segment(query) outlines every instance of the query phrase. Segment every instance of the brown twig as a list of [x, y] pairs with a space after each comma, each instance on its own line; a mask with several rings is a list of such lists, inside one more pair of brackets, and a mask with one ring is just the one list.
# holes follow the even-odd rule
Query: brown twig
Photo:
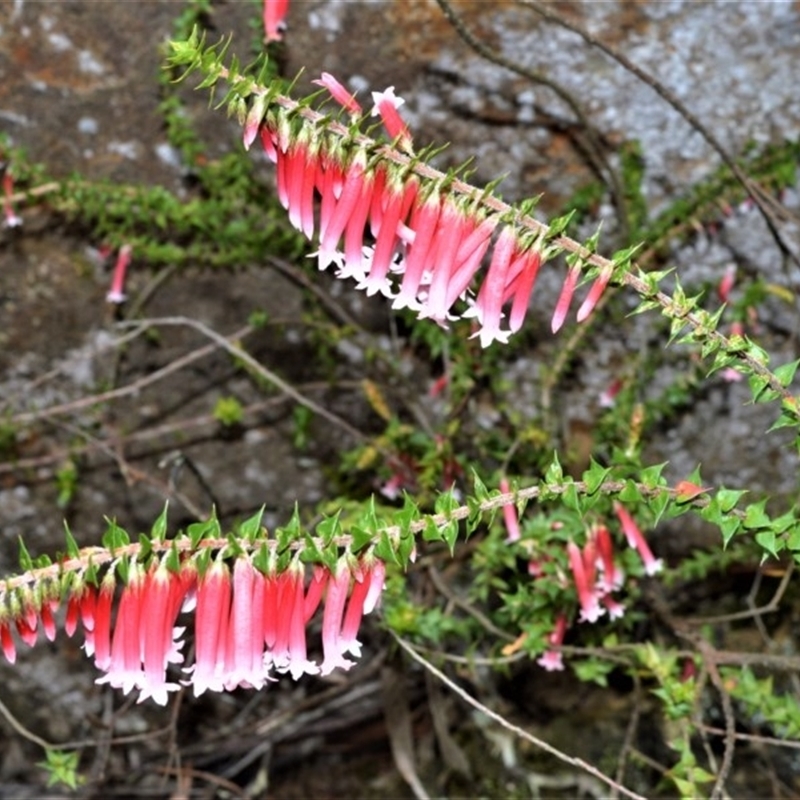
[[200, 321], [187, 317], [180, 316], [176, 317], [164, 317], [139, 320], [134, 323], [120, 322], [120, 326], [140, 325], [156, 327], [161, 326], [176, 326], [193, 328], [216, 343], [236, 359], [246, 364], [248, 368], [300, 404], [319, 416], [327, 420], [343, 430], [360, 442], [367, 441], [368, 437], [342, 418], [306, 397], [293, 386], [264, 366], [243, 349], [230, 342], [228, 338], [221, 335]]
[[401, 637], [392, 632], [392, 636], [401, 648], [407, 652], [409, 656], [466, 702], [512, 733], [567, 764], [588, 773], [625, 796], [637, 800], [646, 800], [644, 797], [621, 785], [592, 765], [580, 758], [571, 756], [558, 749], [520, 727], [511, 723], [505, 718], [480, 702], [445, 675], [426, 659], [411, 645]]

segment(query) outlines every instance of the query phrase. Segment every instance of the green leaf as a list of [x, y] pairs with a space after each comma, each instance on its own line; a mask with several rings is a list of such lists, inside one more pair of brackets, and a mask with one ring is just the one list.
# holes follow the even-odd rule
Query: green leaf
[[167, 527], [168, 501], [166, 501], [162, 512], [152, 525], [150, 535], [151, 539], [157, 542], [163, 542], [165, 538]]
[[70, 558], [79, 558], [80, 554], [80, 549], [72, 534], [68, 524], [66, 520], [64, 520], [65, 536], [66, 540], [67, 554]]
[[769, 527], [771, 522], [770, 518], [765, 511], [766, 499], [757, 503], [749, 505], [746, 509], [745, 516], [743, 523], [744, 527], [752, 529], [759, 528]]
[[33, 561], [27, 549], [21, 536], [19, 537], [19, 561], [20, 567], [23, 572], [28, 572], [34, 568]]
[[351, 544], [350, 548], [352, 552], [357, 553], [372, 543], [377, 537], [375, 532], [366, 529], [358, 525], [353, 525], [350, 529]]
[[282, 553], [290, 547], [290, 545], [300, 537], [302, 532], [302, 527], [300, 519], [298, 504], [295, 503], [293, 514], [287, 526], [277, 528], [275, 533], [278, 544], [278, 553]]
[[554, 453], [553, 461], [547, 469], [545, 475], [545, 483], [550, 486], [560, 485], [563, 481], [563, 470], [559, 462], [557, 453]]
[[583, 473], [582, 478], [586, 485], [587, 489], [587, 494], [591, 495], [595, 493], [605, 481], [611, 472], [611, 468], [604, 467], [591, 458], [589, 469]]
[[335, 538], [341, 535], [342, 531], [340, 520], [340, 509], [334, 515], [325, 517], [315, 528], [315, 532], [321, 539], [324, 546], [331, 544]]
[[443, 541], [443, 533], [430, 516], [425, 519], [425, 527], [422, 532], [424, 541]]
[[182, 566], [180, 553], [175, 540], [171, 542], [170, 548], [165, 561], [165, 565], [170, 572], [177, 575], [181, 573]]
[[722, 520], [719, 524], [723, 539], [723, 546], [726, 547], [730, 541], [737, 532], [741, 525], [741, 521], [735, 517], [730, 517]]
[[777, 540], [775, 532], [771, 530], [760, 531], [755, 534], [755, 541], [772, 556], [776, 558], [778, 557], [778, 553], [783, 547], [783, 543]]
[[256, 513], [238, 525], [238, 531], [241, 536], [249, 542], [253, 543], [262, 531], [262, 527], [261, 523], [265, 509], [263, 504]]
[[746, 493], [745, 490], [732, 490], [721, 487], [716, 493], [715, 498], [721, 510], [726, 513], [732, 510], [738, 503], [742, 496]]
[[792, 383], [800, 361], [800, 359], [795, 361], [782, 365], [774, 370], [774, 374], [784, 388], [787, 388]]
[[482, 481], [477, 472], [473, 468], [472, 473], [474, 489], [473, 492], [475, 497], [480, 502], [485, 502], [489, 500], [490, 496], [489, 491], [486, 486]]
[[107, 518], [107, 528], [102, 537], [102, 545], [112, 553], [112, 556], [117, 549], [127, 546], [130, 542], [130, 538], [128, 534], [125, 530], [118, 526], [115, 520], [111, 520]]
[[451, 556], [453, 555], [456, 541], [457, 541], [459, 530], [459, 526], [458, 521], [452, 520], [445, 525], [442, 531], [442, 535], [449, 548]]
[[[661, 473], [666, 466], [666, 462], [652, 465], [643, 469], [639, 477], [640, 482], [646, 487], [651, 489], [666, 485], [666, 482]], [[624, 500], [627, 498], [620, 498]]]
[[190, 539], [193, 550], [197, 548], [201, 541], [208, 539], [219, 539], [221, 536], [221, 528], [214, 509], [210, 518], [206, 520], [189, 524], [187, 529], [187, 533]]
[[152, 552], [153, 551], [151, 538], [144, 533], [140, 533], [138, 538], [140, 547], [137, 557], [139, 561], [145, 561]]
[[317, 539], [307, 532], [303, 535], [303, 547], [300, 552], [300, 558], [303, 563], [322, 563], [325, 561], [322, 550], [319, 547]]
[[397, 550], [397, 558], [399, 559], [401, 566], [405, 569], [408, 565], [415, 547], [415, 537], [410, 533], [401, 535]]

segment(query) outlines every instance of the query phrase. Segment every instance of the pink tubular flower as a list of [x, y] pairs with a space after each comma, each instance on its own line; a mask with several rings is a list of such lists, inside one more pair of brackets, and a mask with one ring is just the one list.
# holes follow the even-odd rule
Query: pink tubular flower
[[[320, 245], [318, 257], [320, 269], [325, 269], [330, 263], [338, 260], [338, 243], [352, 216], [357, 213], [357, 207], [361, 204], [369, 204], [372, 196], [366, 197], [364, 189], [367, 178], [365, 171], [365, 161], [363, 155], [357, 155], [348, 166], [341, 192], [332, 209], [326, 225], [320, 217]], [[323, 195], [323, 205], [325, 199]]]
[[285, 18], [288, 12], [289, 0], [264, 0], [263, 7], [263, 23], [265, 35], [265, 41], [269, 42], [274, 41], [281, 41], [283, 38], [283, 33], [286, 29]]
[[56, 634], [56, 628], [55, 621], [53, 617], [53, 613], [58, 607], [58, 599], [51, 599], [43, 601], [40, 611], [40, 616], [42, 624], [42, 628], [48, 641], [54, 641]]
[[328, 674], [336, 668], [350, 669], [354, 663], [345, 657], [345, 651], [341, 636], [342, 624], [350, 581], [351, 575], [344, 559], [340, 559], [335, 572], [329, 580], [322, 625], [323, 653], [323, 662], [319, 670], [323, 676]]
[[333, 76], [329, 73], [323, 72], [320, 78], [311, 82], [327, 89], [335, 100], [352, 115], [358, 115], [362, 113], [362, 109], [360, 105], [356, 100], [353, 94], [349, 93], [345, 87]]
[[513, 333], [520, 329], [526, 315], [538, 272], [542, 262], [541, 255], [535, 245], [517, 258], [510, 271], [516, 274], [506, 293], [514, 299], [509, 317], [509, 330]]
[[361, 288], [365, 288], [369, 296], [379, 291], [388, 296], [392, 292], [387, 284], [387, 276], [399, 242], [398, 229], [402, 214], [405, 197], [402, 185], [396, 186], [387, 185], [383, 194], [385, 203], [373, 253], [369, 273]]
[[614, 501], [614, 510], [620, 522], [629, 546], [637, 550], [642, 559], [646, 574], [652, 576], [659, 572], [663, 567], [663, 561], [655, 558], [646, 540], [630, 514], [621, 503]]
[[3, 619], [0, 623], [0, 642], [5, 658], [10, 664], [14, 664], [16, 660], [16, 648], [15, 644], [8, 620]]
[[[561, 652], [557, 650], [546, 650], [541, 657], [536, 662], [547, 671], [562, 671], [564, 668], [563, 660]], [[557, 617], [554, 629], [547, 637], [548, 644], [552, 647], [559, 647], [563, 642], [567, 627], [567, 621], [565, 615], [561, 614]]]
[[130, 565], [130, 578], [121, 595], [111, 646], [110, 659], [106, 674], [97, 679], [95, 683], [107, 683], [128, 693], [142, 683], [141, 649], [140, 638], [140, 617], [142, 605], [143, 578], [140, 569], [135, 562]]
[[603, 268], [591, 287], [589, 292], [579, 309], [576, 316], [577, 322], [581, 322], [588, 318], [598, 303], [610, 280], [613, 271], [610, 266]]
[[557, 333], [564, 324], [580, 274], [580, 269], [576, 266], [569, 267], [551, 322], [551, 327], [553, 334]]
[[405, 268], [399, 293], [395, 298], [392, 305], [396, 309], [407, 307], [418, 310], [420, 306], [418, 294], [437, 230], [443, 207], [438, 191], [432, 191], [423, 197], [418, 197], [411, 211], [409, 226], [413, 236], [406, 252]]
[[125, 245], [120, 249], [115, 266], [110, 290], [105, 298], [108, 303], [120, 304], [126, 301], [126, 296], [124, 293], [124, 288], [127, 269], [131, 261], [132, 249], [130, 245]]
[[313, 616], [320, 604], [330, 574], [328, 570], [320, 565], [315, 565], [313, 569], [311, 581], [304, 598], [304, 622], [308, 623]]
[[303, 674], [318, 674], [320, 670], [318, 665], [307, 657], [306, 630], [306, 612], [305, 597], [303, 587], [303, 566], [298, 563], [293, 569], [297, 571], [292, 602], [289, 630], [289, 657], [288, 670], [294, 680], [298, 680]]
[[616, 397], [622, 389], [624, 385], [623, 381], [616, 377], [612, 382], [599, 396], [598, 401], [601, 408], [611, 408], [614, 406]]
[[[516, 542], [521, 538], [520, 527], [516, 509], [514, 502], [502, 505], [504, 520], [508, 535], [506, 541], [509, 542]], [[511, 490], [507, 480], [504, 477], [499, 484], [500, 491], [507, 495]]]
[[109, 571], [104, 579], [98, 593], [91, 587], [86, 587], [83, 597], [81, 607], [82, 615], [91, 603], [92, 611], [92, 628], [88, 627], [86, 615], [84, 617], [85, 639], [85, 646], [87, 654], [94, 654], [96, 667], [103, 671], [109, 670], [111, 662], [111, 613], [115, 584], [113, 572]]
[[363, 604], [363, 613], [368, 614], [372, 612], [378, 604], [385, 585], [385, 563], [379, 559], [373, 558], [368, 568], [370, 569], [370, 582], [368, 591]]
[[361, 644], [357, 638], [358, 632], [364, 611], [364, 606], [370, 587], [372, 572], [361, 565], [354, 574], [354, 584], [347, 605], [340, 634], [340, 645], [342, 653], [350, 653], [356, 657], [361, 657]]
[[505, 343], [508, 339], [509, 331], [500, 331], [500, 324], [508, 271], [517, 246], [516, 233], [511, 226], [506, 226], [500, 234], [493, 253], [490, 266], [475, 303], [475, 307], [481, 327], [478, 333], [482, 347], [486, 347], [495, 340]]
[[243, 132], [243, 145], [247, 151], [258, 136], [261, 129], [266, 109], [267, 100], [266, 95], [258, 95], [253, 102], [249, 111], [246, 117]]
[[224, 685], [223, 680], [228, 634], [228, 624], [231, 600], [230, 572], [224, 562], [215, 561], [198, 581], [195, 617], [195, 665], [191, 667], [193, 692], [196, 697], [207, 690], [221, 691]]
[[737, 271], [735, 264], [729, 264], [726, 268], [724, 273], [717, 287], [717, 290], [719, 298], [722, 303], [728, 303], [730, 298], [730, 294], [735, 282]]
[[394, 85], [381, 92], [373, 92], [372, 97], [375, 104], [371, 112], [372, 116], [380, 116], [383, 123], [391, 139], [399, 139], [401, 148], [411, 150], [411, 136], [407, 126], [396, 110], [406, 101], [396, 95], [394, 91]]
[[234, 565], [233, 578], [233, 593], [227, 635], [224, 672], [224, 687], [229, 690], [239, 687], [260, 689], [267, 677], [263, 665], [264, 642], [263, 637], [263, 600], [264, 592], [262, 575], [260, 592], [256, 570], [248, 558], [238, 557]]
[[602, 578], [599, 583], [603, 592], [607, 593], [621, 588], [624, 578], [622, 571], [614, 561], [613, 545], [608, 527], [601, 524], [593, 527], [590, 534], [595, 543], [596, 550], [598, 555], [598, 562], [602, 571]]
[[571, 540], [566, 546], [581, 609], [580, 620], [593, 623], [605, 612], [600, 605], [597, 591], [594, 582], [594, 561], [595, 555], [593, 547], [590, 558], [586, 558], [587, 553], [580, 550]]
[[22, 218], [15, 213], [12, 202], [13, 188], [13, 176], [10, 169], [6, 168], [3, 176], [4, 208], [5, 226], [9, 228], [18, 227], [22, 225]]

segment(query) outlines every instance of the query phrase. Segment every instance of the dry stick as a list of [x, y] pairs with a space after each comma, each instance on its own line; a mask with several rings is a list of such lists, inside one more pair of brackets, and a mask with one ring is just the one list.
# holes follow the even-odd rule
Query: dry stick
[[[627, 765], [628, 757], [632, 749], [634, 738], [638, 729], [641, 713], [642, 689], [640, 676], [636, 670], [631, 670], [631, 675], [634, 682], [634, 703], [633, 708], [625, 734], [622, 747], [618, 759], [617, 770], [615, 776], [616, 783], [623, 784]], [[617, 800], [618, 792], [615, 788], [612, 792], [610, 800]]]
[[[800, 741], [785, 740], [756, 734], [749, 734], [737, 732], [734, 735], [737, 740], [745, 741], [790, 749], [800, 749]], [[727, 731], [714, 726], [702, 725], [704, 731], [713, 735], [722, 736], [727, 736]]]
[[506, 632], [494, 625], [488, 617], [466, 600], [462, 598], [448, 586], [436, 568], [431, 565], [428, 569], [428, 573], [436, 589], [445, 597], [457, 607], [461, 609], [474, 618], [480, 623], [482, 627], [496, 636], [507, 641], [514, 641], [515, 637]]
[[780, 602], [787, 589], [794, 570], [794, 564], [792, 560], [788, 565], [779, 585], [770, 601], [766, 605], [756, 608], [750, 608], [746, 611], [708, 617], [685, 618], [685, 623], [693, 625], [702, 625], [717, 624], [745, 619], [758, 618], [764, 614], [778, 611]]
[[702, 658], [710, 679], [720, 696], [725, 724], [725, 731], [724, 748], [722, 761], [718, 769], [715, 783], [711, 793], [711, 800], [718, 800], [725, 795], [725, 782], [732, 768], [736, 742], [735, 735], [735, 716], [730, 695], [724, 685], [714, 658], [715, 651], [712, 645], [701, 637], [697, 637], [696, 646]]
[[[17, 426], [68, 413], [73, 413], [82, 409], [137, 393], [146, 387], [161, 380], [169, 375], [214, 352], [220, 345], [206, 345], [190, 352], [152, 373], [137, 380], [132, 383], [100, 394], [83, 397], [77, 400], [60, 404], [36, 411], [20, 413], [10, 418], [9, 424]], [[254, 330], [251, 326], [245, 326], [229, 336], [228, 339], [235, 341], [246, 336]], [[137, 321], [125, 324], [140, 327], [142, 332], [148, 327]]]
[[[153, 439], [160, 440], [163, 436], [186, 432], [191, 428], [198, 428], [209, 425], [219, 426], [219, 420], [211, 413], [166, 423], [162, 425], [110, 438], [120, 446], [141, 442], [146, 442]], [[45, 467], [61, 460], [68, 455], [79, 455], [90, 454], [101, 449], [98, 443], [90, 442], [80, 446], [66, 447], [46, 455], [21, 459], [0, 463], [0, 475]], [[328, 389], [334, 386], [340, 388], [357, 389], [361, 387], [361, 381], [322, 382], [318, 381], [298, 385], [303, 392]], [[280, 396], [248, 405], [242, 408], [242, 416], [245, 418], [286, 402], [291, 398]]]
[[344, 430], [359, 441], [365, 441], [368, 437], [337, 415], [304, 396], [291, 385], [272, 372], [251, 356], [247, 352], [231, 343], [228, 339], [197, 320], [181, 316], [146, 319], [133, 323], [121, 322], [120, 326], [124, 327], [132, 325], [165, 326], [180, 326], [193, 328], [216, 343], [237, 359], [243, 362], [258, 375], [264, 378], [301, 405], [318, 415], [326, 419]]
[[579, 758], [570, 756], [521, 728], [511, 723], [502, 716], [481, 703], [455, 683], [426, 659], [418, 653], [416, 649], [392, 631], [393, 638], [409, 655], [429, 672], [470, 705], [475, 708], [506, 729], [529, 742], [567, 764], [582, 770], [598, 779], [611, 788], [635, 800], [647, 800], [644, 797], [624, 787], [589, 763]]
[[487, 60], [526, 78], [549, 88], [569, 106], [584, 129], [587, 137], [587, 153], [593, 169], [601, 176], [605, 175], [610, 182], [610, 188], [619, 217], [623, 240], [629, 239], [629, 229], [624, 190], [617, 175], [605, 157], [598, 137], [589, 119], [576, 99], [559, 84], [540, 72], [523, 67], [490, 48], [474, 36], [466, 27], [461, 19], [454, 11], [448, 0], [436, 0], [448, 20], [462, 39], [476, 52]]
[[275, 256], [268, 256], [266, 260], [272, 266], [295, 283], [313, 294], [320, 303], [339, 323], [352, 328], [357, 331], [363, 331], [362, 326], [338, 303], [325, 291], [311, 280], [306, 274], [289, 262]]
[[775, 241], [783, 254], [800, 266], [800, 258], [791, 251], [782, 239], [780, 233], [774, 223], [772, 214], [762, 199], [760, 187], [746, 175], [717, 138], [683, 103], [676, 95], [656, 78], [643, 70], [614, 48], [596, 38], [577, 24], [569, 21], [556, 12], [535, 0], [516, 0], [522, 5], [529, 8], [549, 21], [559, 25], [577, 34], [589, 44], [599, 49], [651, 88], [677, 111], [707, 142], [718, 154], [757, 205]]

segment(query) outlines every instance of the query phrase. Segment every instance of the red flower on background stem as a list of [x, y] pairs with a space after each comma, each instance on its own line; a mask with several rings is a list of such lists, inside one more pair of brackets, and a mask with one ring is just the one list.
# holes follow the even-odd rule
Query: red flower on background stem
[[[511, 542], [518, 541], [521, 537], [519, 521], [516, 508], [513, 503], [503, 504], [502, 508], [506, 529], [508, 534], [506, 541]], [[499, 484], [500, 491], [507, 495], [511, 490], [507, 480], [504, 477]]]
[[[564, 669], [563, 657], [560, 651], [556, 650], [548, 649], [537, 659], [537, 663], [547, 671], [560, 671]], [[567, 617], [563, 614], [559, 614], [556, 619], [555, 627], [552, 632], [548, 635], [547, 640], [549, 647], [558, 647], [562, 644], [567, 628]]]
[[642, 559], [646, 574], [651, 576], [659, 572], [663, 567], [663, 563], [660, 559], [656, 559], [643, 535], [630, 514], [621, 503], [615, 501], [614, 509], [630, 547], [636, 549]]
[[107, 303], [120, 304], [127, 300], [124, 289], [127, 271], [132, 255], [132, 247], [127, 244], [120, 248], [114, 269], [111, 286], [106, 298]]
[[264, 0], [263, 7], [263, 23], [265, 35], [265, 41], [269, 42], [274, 41], [281, 41], [283, 38], [283, 33], [286, 29], [285, 20], [288, 10], [289, 0]]
[[13, 176], [10, 168], [6, 167], [3, 176], [4, 208], [5, 226], [9, 228], [18, 227], [23, 224], [22, 218], [15, 213], [12, 202], [13, 188]]

